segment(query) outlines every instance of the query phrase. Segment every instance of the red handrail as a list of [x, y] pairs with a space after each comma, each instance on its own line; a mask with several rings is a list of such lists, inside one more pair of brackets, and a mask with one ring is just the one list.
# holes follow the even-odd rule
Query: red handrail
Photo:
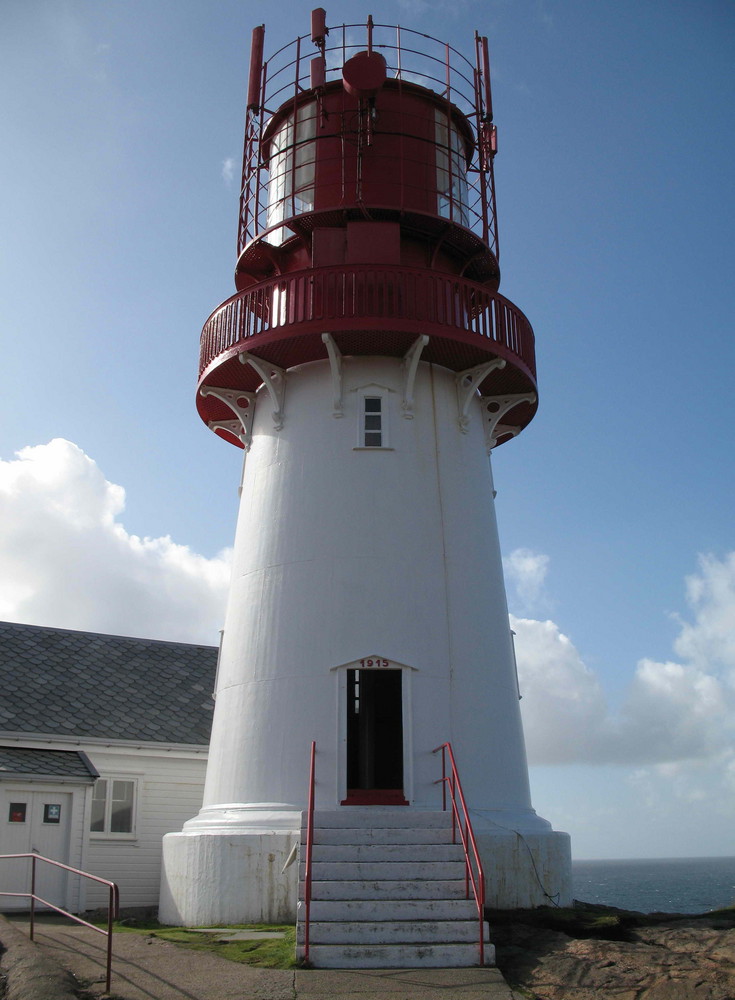
[[[109, 994], [111, 987], [111, 978], [113, 921], [117, 918], [119, 911], [119, 889], [116, 883], [80, 870], [43, 856], [35, 852], [0, 855], [0, 860], [31, 858], [31, 893], [0, 891], [0, 896], [26, 897], [31, 899], [30, 920], [30, 939], [34, 941], [35, 921], [35, 906], [37, 902], [107, 937], [106, 974], [106, 990]], [[42, 898], [36, 894], [36, 861], [42, 861], [72, 873], [109, 886], [107, 930], [96, 926]]]
[[[447, 788], [450, 796], [452, 811], [452, 829], [453, 843], [456, 843], [456, 831], [459, 831], [465, 855], [466, 871], [466, 897], [469, 898], [469, 886], [471, 882], [478, 911], [479, 925], [479, 948], [480, 966], [484, 966], [484, 926], [485, 876], [455, 762], [451, 744], [447, 742], [432, 750], [433, 754], [442, 751], [442, 777], [434, 783], [442, 783], [442, 809], [447, 810]], [[447, 755], [450, 763], [451, 774], [447, 775], [446, 768]]]
[[309, 962], [310, 934], [310, 917], [312, 874], [312, 854], [314, 831], [315, 770], [316, 741], [311, 741], [310, 766], [307, 823], [307, 834], [305, 858], [304, 895], [304, 907], [305, 911], [304, 924], [304, 953], [303, 958], [304, 962]]

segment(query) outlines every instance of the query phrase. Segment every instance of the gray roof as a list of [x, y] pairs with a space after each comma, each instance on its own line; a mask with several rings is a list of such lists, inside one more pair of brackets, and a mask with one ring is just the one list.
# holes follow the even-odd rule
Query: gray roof
[[91, 782], [99, 776], [84, 752], [75, 751], [65, 751], [8, 747], [0, 747], [0, 778], [7, 778], [13, 776], [28, 776], [57, 778], [61, 777], [74, 778], [80, 781]]
[[0, 733], [12, 732], [146, 742], [208, 745], [210, 734], [217, 655], [216, 647], [117, 636], [0, 622]]

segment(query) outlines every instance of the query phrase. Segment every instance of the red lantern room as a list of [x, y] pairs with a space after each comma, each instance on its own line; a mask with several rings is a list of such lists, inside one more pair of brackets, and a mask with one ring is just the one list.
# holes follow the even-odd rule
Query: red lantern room
[[[500, 278], [493, 167], [497, 138], [492, 116], [487, 39], [476, 35], [474, 64], [448, 45], [418, 32], [372, 23], [328, 29], [323, 8], [312, 11], [311, 31], [264, 60], [264, 27], [253, 30], [235, 280], [237, 293], [213, 311], [202, 331], [198, 407], [203, 420], [219, 435], [243, 447], [242, 420], [251, 393], [274, 372], [328, 357], [330, 343], [343, 355], [404, 356], [419, 335], [428, 337], [420, 358], [463, 374], [488, 402], [494, 444], [503, 443], [527, 425], [537, 409], [533, 329], [524, 315], [497, 291]], [[492, 416], [502, 408], [502, 424]]]

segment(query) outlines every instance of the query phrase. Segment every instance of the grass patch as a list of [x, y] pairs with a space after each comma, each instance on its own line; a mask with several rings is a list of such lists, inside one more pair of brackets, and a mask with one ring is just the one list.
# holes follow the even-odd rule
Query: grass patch
[[[130, 919], [114, 924], [115, 931], [135, 933], [152, 936], [190, 950], [211, 952], [229, 960], [258, 968], [289, 969], [296, 966], [295, 947], [295, 927], [290, 925], [243, 924], [224, 927], [209, 933], [178, 927], [162, 925], [154, 920], [138, 920]], [[284, 933], [284, 938], [246, 940], [224, 943], [220, 939], [237, 930], [252, 930]]]

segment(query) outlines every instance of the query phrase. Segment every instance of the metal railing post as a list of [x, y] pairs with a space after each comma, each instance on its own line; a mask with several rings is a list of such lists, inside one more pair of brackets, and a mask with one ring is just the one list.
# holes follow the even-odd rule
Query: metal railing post
[[112, 945], [113, 921], [117, 913], [117, 908], [115, 904], [116, 886], [109, 886], [108, 903], [107, 939], [106, 962], [106, 990], [109, 994], [111, 990]]
[[36, 856], [34, 852], [31, 857], [31, 899], [30, 922], [30, 939], [34, 941], [35, 919], [36, 883]]
[[312, 852], [314, 832], [315, 775], [315, 754], [316, 742], [312, 741], [311, 745], [307, 823], [307, 835], [304, 886], [304, 905], [305, 909], [304, 932], [304, 962], [309, 962], [310, 942], [310, 916], [312, 877]]

